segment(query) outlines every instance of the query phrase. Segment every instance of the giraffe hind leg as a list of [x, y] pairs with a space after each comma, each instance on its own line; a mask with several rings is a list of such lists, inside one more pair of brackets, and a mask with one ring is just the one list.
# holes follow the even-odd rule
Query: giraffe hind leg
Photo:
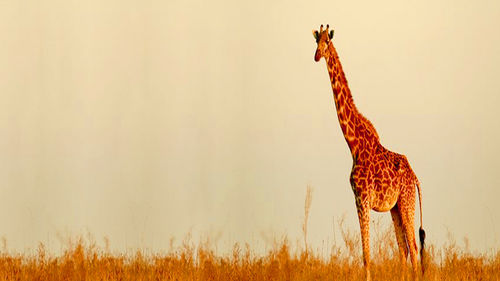
[[418, 264], [417, 258], [418, 260], [418, 251], [416, 241], [414, 225], [414, 210], [415, 212], [414, 204], [409, 204], [406, 206], [400, 206], [400, 211], [403, 227], [406, 237], [408, 245], [413, 271], [416, 277]]
[[398, 246], [400, 255], [400, 260], [403, 265], [405, 266], [408, 255], [408, 247], [406, 239], [406, 236], [404, 232], [402, 221], [399, 209], [397, 203], [391, 210], [391, 214], [394, 225], [395, 232]]

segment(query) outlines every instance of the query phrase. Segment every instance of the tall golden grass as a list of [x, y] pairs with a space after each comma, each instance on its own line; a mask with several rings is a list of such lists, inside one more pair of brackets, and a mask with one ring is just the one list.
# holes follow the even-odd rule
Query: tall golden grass
[[[260, 256], [253, 253], [249, 245], [242, 246], [235, 244], [231, 254], [218, 257], [209, 245], [199, 245], [196, 250], [193, 244], [186, 243], [180, 248], [164, 254], [146, 254], [139, 249], [134, 255], [112, 254], [83, 239], [71, 245], [59, 256], [47, 255], [44, 245], [40, 244], [35, 255], [0, 254], [0, 280], [7, 280], [363, 280], [364, 274], [357, 232], [343, 229], [344, 246], [333, 245], [330, 256], [324, 257], [310, 250], [306, 251], [302, 250], [292, 251], [289, 243], [285, 238], [266, 254]], [[429, 245], [429, 261], [424, 280], [500, 280], [500, 251], [492, 255], [474, 255], [452, 243], [439, 249]], [[389, 238], [389, 228], [375, 241], [373, 250], [372, 279], [377, 280], [401, 280], [402, 274], [410, 281], [410, 265], [400, 265], [397, 256], [397, 249], [394, 239]]]
[[311, 186], [307, 184], [306, 193], [306, 194], [304, 206], [304, 217], [302, 227], [304, 239], [304, 244], [305, 250], [307, 253], [308, 248], [307, 241], [307, 230], [309, 215], [310, 209], [312, 202], [312, 194], [313, 190]]
[[[303, 228], [305, 247], [292, 247], [286, 237], [280, 240], [265, 254], [257, 256], [248, 244], [243, 247], [236, 243], [230, 254], [218, 256], [209, 242], [196, 245], [186, 238], [181, 246], [166, 253], [152, 254], [139, 250], [134, 254], [112, 254], [109, 249], [107, 239], [105, 249], [98, 247], [93, 239], [80, 237], [73, 242], [69, 241], [62, 255], [50, 255], [41, 243], [35, 253], [25, 255], [8, 253], [4, 242], [4, 249], [0, 255], [0, 280], [364, 280], [364, 270], [362, 262], [359, 231], [346, 228], [341, 220], [339, 224], [343, 243], [335, 244], [328, 250], [329, 254], [325, 256], [309, 249], [307, 245], [307, 222], [312, 199], [312, 189], [308, 187], [306, 194]], [[472, 254], [467, 246], [459, 247], [451, 237], [448, 242], [439, 249], [430, 242], [427, 249], [428, 255], [427, 266], [424, 280], [500, 280], [500, 251], [487, 254]], [[399, 262], [397, 245], [394, 236], [392, 227], [381, 227], [380, 222], [373, 228], [372, 267], [371, 271], [373, 280], [401, 280], [401, 276], [407, 280], [411, 280], [409, 263], [403, 265]]]

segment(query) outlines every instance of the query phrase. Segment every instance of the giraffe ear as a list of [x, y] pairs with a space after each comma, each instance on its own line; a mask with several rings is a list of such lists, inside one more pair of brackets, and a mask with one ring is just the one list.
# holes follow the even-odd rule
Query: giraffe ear
[[314, 37], [316, 41], [317, 42], [319, 38], [319, 34], [317, 30], [313, 30], [312, 32]]
[[334, 31], [335, 30], [331, 30], [329, 34], [330, 41], [331, 40], [333, 39]]

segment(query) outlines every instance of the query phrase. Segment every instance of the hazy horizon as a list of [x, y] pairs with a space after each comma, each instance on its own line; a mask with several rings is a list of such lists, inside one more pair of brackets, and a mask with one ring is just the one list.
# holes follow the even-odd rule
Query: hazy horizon
[[[58, 251], [60, 236], [91, 233], [99, 243], [107, 236], [112, 249], [147, 248], [157, 251], [168, 249], [173, 236], [178, 244], [190, 231], [194, 239], [210, 236], [221, 250], [230, 249], [234, 242], [246, 242], [260, 250], [275, 237], [287, 235], [292, 242], [302, 238], [301, 226], [307, 184], [314, 188], [309, 224], [308, 240], [313, 248], [321, 248], [325, 241], [340, 240], [339, 227], [332, 224], [343, 216], [348, 227], [358, 232], [359, 228], [349, 179], [352, 161], [337, 119], [325, 62], [314, 63], [316, 44], [310, 31], [328, 23], [335, 31], [334, 41], [358, 109], [375, 125], [383, 145], [393, 151], [405, 154], [422, 184], [424, 225], [429, 243], [443, 244], [449, 231], [461, 245], [467, 236], [471, 249], [483, 252], [500, 247], [499, 160], [500, 127], [497, 113], [500, 102], [500, 3], [496, 1], [423, 1], [409, 5], [395, 0], [382, 3], [326, 1], [309, 3], [294, 1], [166, 1], [102, 1], [70, 2], [61, 0], [44, 2], [6, 1], [0, 10], [0, 34], [5, 41], [0, 47], [0, 237], [6, 238], [9, 251], [34, 250], [40, 241]], [[390, 214], [372, 212], [372, 217], [390, 225]]]

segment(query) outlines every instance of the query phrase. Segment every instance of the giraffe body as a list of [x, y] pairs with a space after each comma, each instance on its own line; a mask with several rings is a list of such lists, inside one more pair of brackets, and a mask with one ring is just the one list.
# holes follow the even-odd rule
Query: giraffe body
[[[318, 45], [315, 56], [317, 62], [324, 56], [328, 69], [338, 118], [342, 132], [350, 149], [353, 160], [353, 165], [350, 177], [351, 186], [354, 194], [360, 225], [362, 240], [363, 255], [367, 280], [370, 280], [369, 220], [371, 210], [382, 212], [390, 211], [394, 225], [401, 261], [405, 263], [409, 252], [414, 272], [417, 273], [417, 247], [414, 228], [415, 198], [415, 187], [417, 187], [419, 198], [422, 199], [418, 180], [405, 156], [388, 150], [380, 144], [379, 136], [372, 123], [359, 112], [354, 104], [350, 90], [337, 53], [332, 43], [333, 31], [329, 32], [321, 27], [320, 31], [312, 31]], [[420, 231], [421, 253], [423, 256], [423, 241], [426, 235], [421, 226]], [[421, 201], [420, 199], [420, 213], [422, 214]], [[422, 226], [422, 215], [420, 217]]]

